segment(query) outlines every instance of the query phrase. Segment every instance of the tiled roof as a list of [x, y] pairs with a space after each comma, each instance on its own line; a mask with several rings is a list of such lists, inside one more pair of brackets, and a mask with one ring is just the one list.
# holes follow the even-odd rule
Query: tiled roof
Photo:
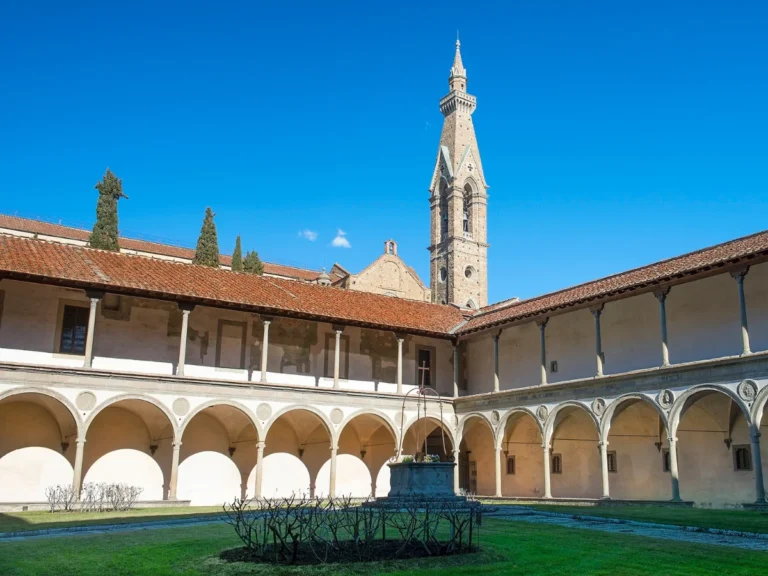
[[598, 299], [616, 296], [625, 293], [671, 283], [687, 276], [707, 273], [725, 266], [749, 262], [758, 258], [765, 260], [768, 256], [768, 230], [690, 253], [541, 296], [500, 307], [497, 303], [482, 309], [465, 325], [458, 330], [457, 334], [466, 334], [517, 320], [550, 313], [556, 310], [579, 305]]
[[314, 284], [234, 272], [184, 263], [93, 249], [85, 247], [0, 234], [0, 277], [60, 284], [69, 286], [107, 290], [111, 292], [149, 297], [160, 297], [208, 305], [357, 325], [447, 338], [450, 330], [462, 321], [462, 314], [453, 307], [321, 286]]
[[[87, 230], [25, 218], [0, 214], [0, 227], [34, 234], [38, 234], [87, 242], [91, 233]], [[125, 237], [121, 236], [119, 240], [121, 249], [160, 255], [189, 260], [195, 256], [193, 249]], [[264, 273], [309, 281], [315, 281], [320, 272], [311, 270], [264, 262]], [[220, 263], [225, 266], [231, 266], [231, 255], [220, 255]]]

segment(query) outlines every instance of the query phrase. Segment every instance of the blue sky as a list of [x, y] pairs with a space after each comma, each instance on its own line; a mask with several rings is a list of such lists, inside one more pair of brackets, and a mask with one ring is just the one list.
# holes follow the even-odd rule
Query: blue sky
[[[139, 2], [47, 3], [32, 1], [3, 3], [0, 9], [0, 211], [91, 227], [95, 213], [95, 184], [108, 165], [121, 177], [130, 200], [120, 200], [121, 233], [194, 246], [207, 205], [215, 210], [221, 251], [230, 252], [239, 233], [245, 249], [257, 249], [264, 260], [315, 268], [338, 262], [356, 272], [378, 256], [389, 236], [399, 241], [400, 254], [428, 282], [429, 208], [427, 192], [441, 127], [438, 101], [445, 93], [458, 28], [471, 91], [479, 100], [474, 119], [489, 189], [489, 300], [536, 295], [768, 228], [768, 3], [762, 2], [365, 2]], [[341, 228], [350, 248], [331, 245]], [[298, 233], [304, 229], [318, 234], [313, 242]]]

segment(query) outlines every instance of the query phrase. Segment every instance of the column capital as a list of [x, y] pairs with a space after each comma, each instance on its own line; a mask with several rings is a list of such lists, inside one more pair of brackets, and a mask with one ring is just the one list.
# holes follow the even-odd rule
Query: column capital
[[653, 293], [656, 298], [661, 302], [665, 301], [667, 296], [670, 292], [671, 288], [670, 286], [665, 286], [667, 287], [660, 288], [654, 291]]
[[589, 307], [590, 312], [596, 317], [598, 317], [602, 312], [604, 308], [605, 304], [606, 303], [600, 303]]
[[758, 430], [754, 430], [754, 429], [750, 431], [750, 436], [752, 440], [760, 442], [759, 441], [760, 436], [761, 438], [761, 432]]
[[178, 307], [183, 313], [188, 314], [192, 311], [193, 311], [196, 306], [194, 303], [184, 302], [178, 302], [177, 305]]
[[544, 443], [541, 446], [544, 451], [547, 452], [550, 450], [550, 446], [548, 444]]
[[86, 296], [93, 301], [94, 300], [101, 300], [104, 296], [106, 292], [102, 290], [85, 290]]
[[602, 447], [606, 447], [610, 444], [609, 443], [606, 439], [606, 441], [601, 440], [599, 441], [598, 442], [598, 446], [602, 448]]
[[677, 438], [676, 437], [668, 436], [667, 435], [667, 439], [670, 444], [677, 442]]
[[274, 317], [268, 316], [262, 316], [264, 315], [260, 316], [260, 317], [263, 324], [268, 325], [274, 320]]
[[750, 268], [749, 266], [744, 266], [739, 268], [732, 270], [730, 274], [738, 282], [743, 282], [744, 278], [748, 273]]
[[345, 327], [344, 325], [336, 324], [332, 324], [332, 327], [333, 331], [339, 334], [343, 333]]
[[331, 445], [330, 448], [332, 455], [334, 455], [336, 454], [338, 450], [338, 446], [336, 445]]
[[498, 341], [503, 331], [503, 329], [499, 329], [498, 331], [492, 333], [492, 337], [494, 341]]
[[407, 335], [408, 334], [397, 332], [393, 332], [393, 333], [395, 337], [398, 342], [402, 342], [406, 339]]
[[547, 325], [549, 321], [549, 317], [543, 317], [545, 318], [540, 318], [535, 321], [537, 326], [539, 326], [539, 328], [543, 330]]
[[265, 448], [265, 441], [263, 440], [261, 440], [256, 442], [256, 446], [259, 451], [263, 451]]
[[86, 443], [86, 439], [84, 438], [78, 438], [75, 440], [76, 444], [80, 444], [81, 445]]
[[180, 450], [182, 443], [179, 439], [178, 441], [174, 441], [172, 444], [173, 449], [176, 450]]

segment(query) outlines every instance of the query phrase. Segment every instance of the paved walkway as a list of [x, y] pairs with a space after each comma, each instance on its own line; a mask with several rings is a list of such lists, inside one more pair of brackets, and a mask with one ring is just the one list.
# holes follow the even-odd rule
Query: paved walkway
[[768, 551], [768, 534], [755, 534], [721, 530], [669, 525], [609, 518], [578, 516], [562, 513], [538, 511], [527, 507], [514, 505], [515, 506], [499, 506], [496, 512], [488, 513], [486, 516], [503, 519], [553, 525], [569, 528], [593, 530], [612, 533], [632, 535], [710, 545], [726, 546], [759, 551]]

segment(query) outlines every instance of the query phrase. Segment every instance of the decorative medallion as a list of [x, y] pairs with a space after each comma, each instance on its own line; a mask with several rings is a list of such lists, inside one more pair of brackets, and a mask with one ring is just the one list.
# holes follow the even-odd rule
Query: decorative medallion
[[494, 410], [491, 415], [491, 419], [494, 424], [498, 424], [500, 420], [500, 415], [498, 411]]
[[77, 397], [75, 403], [79, 410], [85, 411], [89, 411], [94, 409], [96, 405], [96, 399], [95, 395], [91, 392], [85, 391], [87, 392], [81, 392]]
[[172, 405], [172, 409], [174, 413], [178, 416], [185, 416], [189, 412], [190, 408], [189, 401], [185, 398], [177, 398]]
[[757, 395], [757, 384], [752, 380], [744, 380], [738, 385], [737, 390], [740, 397], [748, 403], [752, 403], [755, 399]]
[[272, 409], [267, 403], [262, 403], [257, 406], [256, 414], [259, 419], [264, 422], [270, 418], [272, 414]]
[[546, 420], [548, 416], [548, 408], [544, 405], [542, 405], [537, 409], [536, 413], [538, 418], [542, 421]]
[[660, 392], [657, 397], [657, 402], [663, 409], [668, 410], [672, 407], [675, 399], [674, 394], [671, 390], [665, 389]]
[[334, 408], [331, 412], [330, 414], [330, 418], [333, 423], [337, 425], [341, 423], [344, 415], [342, 410], [338, 408]]
[[605, 411], [606, 405], [606, 401], [602, 398], [597, 398], [592, 402], [591, 406], [593, 413], [600, 417], [602, 416]]

